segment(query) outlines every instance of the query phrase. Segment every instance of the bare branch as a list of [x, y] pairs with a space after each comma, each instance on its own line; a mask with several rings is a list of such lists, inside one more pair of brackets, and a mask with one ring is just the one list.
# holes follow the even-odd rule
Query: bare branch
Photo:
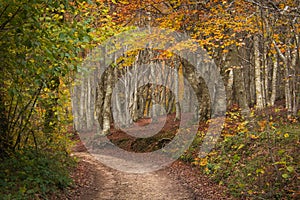
[[286, 58], [280, 50], [278, 46], [275, 41], [276, 40], [272, 40], [272, 44], [273, 43], [278, 54], [282, 60], [286, 63], [287, 59], [286, 61]]

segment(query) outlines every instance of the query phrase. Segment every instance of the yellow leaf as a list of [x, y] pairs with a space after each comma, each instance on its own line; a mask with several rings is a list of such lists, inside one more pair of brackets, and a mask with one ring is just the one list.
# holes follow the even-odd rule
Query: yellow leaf
[[242, 148], [246, 145], [242, 144], [238, 147], [238, 150], [242, 149]]
[[192, 164], [194, 165], [198, 165], [199, 164], [198, 161], [193, 161]]
[[279, 6], [280, 9], [284, 9], [285, 5], [282, 3], [280, 3]]
[[267, 121], [265, 120], [261, 121], [258, 121], [258, 123], [260, 127], [260, 131], [264, 131], [266, 127]]
[[205, 158], [201, 159], [201, 160], [199, 164], [201, 165], [199, 166], [206, 166], [208, 162], [207, 159], [208, 158]]
[[250, 134], [250, 138], [253, 139], [258, 139], [260, 137], [253, 134]]
[[285, 138], [288, 138], [289, 136], [288, 132], [287, 134], [286, 132], [284, 135]]

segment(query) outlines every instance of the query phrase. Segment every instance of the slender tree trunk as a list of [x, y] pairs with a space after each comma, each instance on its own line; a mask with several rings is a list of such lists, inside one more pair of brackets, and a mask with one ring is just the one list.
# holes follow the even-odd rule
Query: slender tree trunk
[[110, 133], [111, 115], [111, 99], [113, 88], [112, 88], [113, 68], [108, 68], [107, 71], [107, 78], [105, 84], [106, 82], [105, 89], [106, 93], [105, 94], [103, 108], [103, 127], [102, 134], [105, 135], [109, 133]]
[[291, 51], [291, 82], [292, 98], [291, 96], [292, 107], [291, 109], [293, 116], [296, 116], [297, 112], [298, 105], [297, 102], [297, 88], [296, 84], [297, 76], [296, 72], [297, 68], [296, 64], [297, 62], [297, 48], [296, 48]]
[[[169, 70], [165, 69], [168, 67], [165, 65], [165, 61], [162, 61], [162, 66], [164, 71], [163, 71], [161, 79], [162, 79], [164, 86], [167, 86], [168, 85], [169, 71]], [[166, 114], [167, 112], [167, 106], [168, 108], [167, 101], [167, 89], [168, 88], [164, 87], [162, 89], [160, 101], [161, 103], [162, 106], [163, 104]], [[162, 112], [161, 114], [163, 114]]]
[[262, 89], [261, 72], [260, 60], [259, 43], [259, 39], [257, 35], [255, 35], [253, 39], [254, 44], [254, 56], [255, 74], [255, 81], [256, 99], [256, 107], [257, 109], [261, 109], [264, 107], [263, 100]]
[[[122, 108], [124, 100], [124, 96], [123, 95], [122, 95], [124, 91], [121, 91], [120, 85], [119, 87], [115, 87], [114, 91], [115, 93], [115, 95], [111, 98], [115, 98], [114, 100], [115, 104], [114, 111], [116, 113], [112, 113], [117, 117], [112, 119], [115, 121], [114, 122], [114, 127], [118, 129], [124, 126], [125, 124], [124, 113], [122, 112]], [[120, 70], [116, 67], [114, 69], [114, 81], [115, 83], [118, 82], [118, 75]], [[122, 84], [120, 80], [119, 84]], [[123, 96], [123, 98], [121, 97]]]
[[93, 76], [92, 77], [91, 75], [87, 77], [87, 90], [86, 88], [87, 93], [86, 96], [87, 94], [86, 107], [85, 106], [86, 113], [86, 117], [87, 129], [90, 130], [93, 128], [93, 121], [92, 116], [93, 118], [92, 106], [93, 102], [92, 101], [93, 97], [91, 96], [93, 95], [92, 91], [92, 87], [91, 87]]
[[175, 120], [180, 120], [181, 118], [181, 109], [179, 100], [180, 96], [178, 95], [180, 95], [179, 86], [179, 79], [178, 68], [176, 65], [174, 68], [175, 90], [175, 105], [176, 111]]
[[228, 54], [223, 54], [222, 59], [221, 57], [222, 63], [219, 65], [222, 65], [222, 71], [221, 71], [223, 78], [225, 87], [226, 95], [226, 106], [229, 107], [232, 105], [233, 93], [232, 88], [233, 90], [233, 70], [231, 66], [229, 66], [229, 63], [228, 58], [230, 57], [230, 53], [226, 53]]
[[292, 102], [290, 88], [290, 84], [289, 69], [288, 65], [284, 65], [285, 79], [285, 100], [286, 108], [289, 114], [292, 112]]
[[233, 84], [234, 78], [233, 73], [233, 69], [229, 69], [228, 72], [228, 78], [226, 88], [227, 104], [227, 106], [231, 106], [233, 102]]
[[130, 77], [132, 77], [132, 75], [128, 67], [127, 66], [125, 70], [126, 75], [124, 81], [124, 85], [125, 91], [124, 89], [125, 96], [124, 109], [126, 112], [124, 113], [125, 123], [127, 126], [132, 123], [132, 119], [130, 113], [130, 99], [131, 85], [132, 87]]
[[[139, 77], [138, 77], [139, 75], [138, 70], [139, 70], [136, 62], [133, 66], [134, 67], [134, 71], [133, 75], [134, 75], [133, 79], [132, 79], [134, 87], [133, 90], [133, 94], [131, 94], [132, 96], [132, 103], [131, 101], [132, 107], [131, 105], [130, 109], [132, 113], [132, 117], [133, 121], [137, 121], [138, 119], [138, 81]], [[137, 61], [139, 58], [139, 56], [138, 55], [136, 61], [137, 63]]]
[[268, 42], [266, 38], [266, 36], [268, 33], [268, 22], [266, 19], [265, 15], [268, 15], [268, 11], [266, 11], [260, 7], [260, 11], [261, 15], [260, 14], [261, 24], [261, 32], [263, 33], [261, 39], [262, 48], [261, 49], [262, 59], [261, 66], [262, 74], [261, 78], [262, 84], [262, 95], [263, 105], [264, 107], [268, 104], [269, 100], [269, 92], [268, 73], [267, 56], [267, 52]]
[[[294, 67], [295, 65], [295, 74], [296, 74], [294, 82], [295, 86], [295, 111], [297, 112], [298, 108], [299, 110], [300, 98], [300, 35], [295, 35], [295, 42], [296, 44], [295, 55], [296, 53], [295, 58], [296, 61]], [[298, 113], [298, 118], [300, 118], [299, 114]], [[295, 115], [297, 115], [296, 112]]]
[[274, 106], [276, 98], [277, 88], [276, 89], [277, 84], [278, 62], [277, 56], [275, 55], [273, 59], [273, 68], [272, 79], [271, 88], [272, 86], [270, 101], [270, 105], [273, 106]]
[[[262, 79], [263, 79], [263, 85], [262, 89], [263, 95], [263, 106], [268, 105], [269, 100], [270, 100], [269, 96], [269, 92], [268, 73], [269, 68], [267, 64], [267, 53], [265, 49], [265, 48], [264, 46], [263, 59], [263, 75], [264, 75]], [[265, 47], [265, 44], [264, 45]]]
[[[124, 123], [124, 121], [121, 109], [121, 100], [119, 94], [120, 92], [118, 88], [115, 88], [115, 91], [113, 91], [117, 94], [114, 96], [115, 100], [114, 102], [116, 103], [114, 113], [115, 111], [114, 115], [115, 113], [116, 118], [114, 118], [114, 125], [116, 129], [121, 128], [121, 127]], [[118, 125], [120, 126], [117, 126]]]
[[72, 91], [71, 89], [71, 100], [72, 106], [73, 122], [73, 126], [74, 130], [79, 130], [79, 105], [78, 107], [79, 103], [79, 100], [78, 95], [79, 91], [78, 87], [80, 86], [75, 85], [73, 89]]
[[[157, 100], [157, 88], [155, 83], [151, 85], [151, 96], [152, 114], [151, 118], [152, 116], [152, 121], [155, 122], [157, 121], [157, 112], [155, 104], [157, 103], [156, 98]], [[156, 70], [155, 63], [154, 63], [150, 61], [150, 65], [151, 69], [150, 67], [151, 79], [149, 80], [153, 80], [153, 83], [156, 79]], [[149, 58], [152, 58], [153, 53], [150, 49], [149, 52]]]
[[104, 82], [103, 80], [100, 80], [97, 86], [96, 91], [96, 96], [95, 109], [95, 113], [98, 123], [100, 129], [102, 130], [103, 128], [103, 106], [105, 95], [105, 90], [104, 92], [105, 87]]
[[[273, 39], [273, 43], [275, 47], [278, 54], [282, 60], [283, 62], [284, 70], [285, 82], [284, 86], [285, 100], [285, 105], [287, 110], [289, 114], [288, 114], [289, 116], [292, 111], [291, 93], [290, 90], [290, 81], [289, 72], [288, 59], [280, 50], [275, 41]], [[291, 53], [289, 51], [285, 53], [288, 55]]]
[[79, 129], [84, 129], [88, 128], [86, 126], [86, 114], [85, 110], [86, 106], [86, 88], [85, 88], [87, 77], [86, 78], [83, 74], [82, 76], [82, 80], [80, 92], [80, 106], [79, 111], [80, 115], [78, 116], [80, 116], [79, 123]]

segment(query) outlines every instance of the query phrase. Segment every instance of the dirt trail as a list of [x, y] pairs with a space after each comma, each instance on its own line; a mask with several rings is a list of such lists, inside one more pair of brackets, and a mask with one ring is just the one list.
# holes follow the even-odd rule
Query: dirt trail
[[[156, 164], [168, 158], [159, 154], [152, 154], [140, 158], [135, 154], [130, 153], [126, 154], [112, 151], [110, 144], [105, 148], [95, 149], [102, 152], [96, 152], [97, 156], [102, 158], [102, 161], [109, 162], [112, 167], [114, 164], [114, 169], [107, 167], [89, 153], [78, 136], [78, 143], [73, 150], [75, 156], [82, 160], [72, 176], [75, 181], [75, 187], [68, 192], [66, 199], [79, 200], [175, 200], [207, 200], [233, 199], [227, 195], [226, 188], [211, 182], [207, 176], [200, 174], [199, 169], [186, 164], [180, 161], [175, 161], [168, 167], [149, 173], [127, 173], [120, 171], [114, 170], [120, 166], [126, 171], [130, 171], [135, 168], [133, 171], [145, 172], [148, 166], [152, 169], [162, 165]], [[152, 137], [146, 138], [141, 138], [144, 140], [139, 140], [122, 131], [113, 128], [107, 138], [117, 146], [126, 151], [139, 153], [146, 152], [154, 152], [159, 145], [162, 138], [171, 138], [176, 135], [179, 124], [175, 119], [175, 115], [168, 115], [164, 126], [159, 133]], [[147, 121], [142, 120], [137, 122], [142, 126], [134, 126], [131, 131], [138, 133], [143, 133], [153, 130], [148, 127], [143, 127]], [[85, 138], [93, 136], [96, 131], [81, 132], [80, 137]], [[159, 126], [157, 122], [153, 124], [154, 129]]]
[[128, 173], [115, 170], [105, 166], [92, 156], [85, 152], [77, 152], [73, 154], [84, 162], [92, 166], [92, 175], [94, 179], [91, 188], [83, 192], [78, 199], [87, 200], [159, 200], [180, 200], [187, 199], [191, 200], [210, 199], [227, 199], [221, 193], [214, 195], [208, 196], [207, 194], [195, 191], [187, 186], [189, 185], [183, 183], [177, 178], [172, 177], [170, 172], [167, 168], [155, 172], [138, 174]]
[[75, 153], [75, 156], [79, 157], [85, 162], [87, 162], [95, 166], [95, 168], [99, 173], [94, 175], [98, 176], [95, 177], [96, 191], [91, 194], [85, 194], [80, 198], [84, 200], [88, 199], [107, 200], [125, 200], [154, 199], [160, 200], [170, 199], [174, 200], [189, 199], [196, 199], [193, 194], [174, 180], [171, 179], [164, 170], [160, 170], [155, 172], [138, 174], [128, 173], [123, 172], [112, 169], [107, 167], [102, 164], [89, 154], [84, 152], [79, 153]]

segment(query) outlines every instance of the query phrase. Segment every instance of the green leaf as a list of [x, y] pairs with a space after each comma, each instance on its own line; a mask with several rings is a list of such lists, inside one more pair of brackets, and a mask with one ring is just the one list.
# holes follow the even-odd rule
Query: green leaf
[[59, 33], [59, 37], [62, 41], [63, 40], [66, 38], [66, 35], [63, 33]]
[[258, 175], [259, 173], [264, 174], [265, 173], [263, 169], [257, 169], [256, 172]]
[[275, 162], [274, 165], [285, 165], [287, 163], [284, 161], [277, 161], [279, 162]]
[[282, 176], [285, 180], [286, 179], [290, 176], [287, 174], [282, 174]]
[[293, 172], [294, 170], [293, 166], [288, 166], [287, 169], [289, 172]]

